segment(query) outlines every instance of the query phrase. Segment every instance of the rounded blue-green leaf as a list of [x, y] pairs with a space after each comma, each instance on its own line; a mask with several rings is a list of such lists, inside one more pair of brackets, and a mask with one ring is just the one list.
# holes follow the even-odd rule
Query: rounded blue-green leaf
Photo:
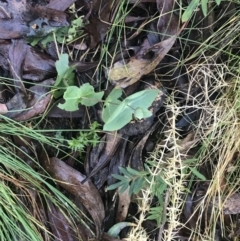
[[112, 114], [104, 125], [103, 128], [103, 130], [108, 131], [115, 131], [120, 129], [130, 122], [132, 119], [133, 110], [127, 106], [126, 106], [124, 102], [122, 102], [115, 110], [113, 114]]
[[62, 54], [59, 56], [59, 60], [57, 60], [55, 64], [57, 72], [60, 77], [64, 77], [63, 76], [65, 73], [69, 68], [68, 54]]
[[143, 112], [141, 108], [137, 108], [134, 112], [135, 119], [136, 118], [140, 120], [144, 118], [143, 115], [144, 117]]
[[124, 100], [126, 104], [127, 105], [132, 108], [134, 109], [141, 108], [149, 108], [152, 104], [153, 102], [156, 98], [159, 92], [160, 91], [156, 89], [152, 89], [150, 90], [144, 90], [131, 95], [125, 99]]
[[134, 112], [134, 117], [140, 120], [146, 118], [150, 117], [151, 115], [152, 117], [152, 112], [145, 108], [137, 108]]
[[114, 112], [118, 106], [121, 102], [122, 101], [118, 100], [121, 96], [122, 94], [122, 90], [118, 88], [114, 88], [116, 89], [113, 89], [106, 99], [104, 104], [102, 114], [102, 118], [104, 122], [107, 122], [108, 120]]
[[81, 95], [78, 87], [74, 86], [69, 86], [65, 92], [64, 93], [63, 97], [65, 101], [65, 103], [63, 104], [58, 104], [58, 107], [61, 109], [65, 109], [67, 111], [74, 111], [78, 110], [78, 106], [80, 99]]
[[112, 236], [110, 237], [118, 238], [118, 236], [122, 229], [129, 226], [136, 226], [136, 224], [128, 222], [122, 222], [118, 223], [113, 226], [109, 229], [107, 233], [108, 233], [108, 235]]

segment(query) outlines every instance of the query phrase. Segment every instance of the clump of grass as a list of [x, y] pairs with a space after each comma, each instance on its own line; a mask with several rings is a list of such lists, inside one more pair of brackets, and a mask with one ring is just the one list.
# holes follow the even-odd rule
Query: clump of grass
[[[208, 238], [213, 239], [216, 235], [215, 231], [217, 223], [220, 223], [222, 233], [221, 235], [225, 236], [230, 227], [226, 227], [224, 221], [224, 204], [228, 197], [235, 193], [238, 193], [240, 184], [238, 175], [239, 173], [239, 159], [238, 157], [240, 140], [239, 139], [240, 132], [239, 127], [239, 117], [240, 80], [239, 76], [237, 76], [228, 82], [228, 86], [224, 88], [224, 92], [217, 102], [212, 108], [212, 123], [209, 123], [207, 130], [202, 137], [203, 143], [199, 156], [202, 163], [211, 167], [211, 172], [212, 176], [207, 189], [205, 196], [202, 201], [198, 205], [198, 209], [203, 211], [209, 208], [211, 211], [206, 225], [207, 227], [206, 231]], [[196, 228], [195, 232], [200, 232], [201, 218], [199, 218], [199, 222]]]
[[[76, 222], [82, 222], [83, 215], [80, 211], [69, 199], [55, 188], [54, 181], [48, 182], [51, 178], [45, 173], [37, 159], [37, 155], [34, 159], [11, 141], [10, 135], [15, 135], [25, 140], [28, 138], [33, 141], [56, 148], [56, 146], [61, 146], [56, 140], [46, 136], [35, 130], [22, 124], [6, 118], [4, 123], [0, 123], [0, 143], [1, 141], [0, 150], [0, 211], [2, 228], [0, 234], [1, 240], [34, 240], [38, 241], [43, 240], [50, 240], [54, 237], [47, 225], [47, 209], [51, 214], [51, 210], [48, 204], [50, 202], [60, 210], [69, 221], [69, 225], [77, 231]], [[28, 160], [34, 163], [35, 168], [33, 168], [24, 160], [19, 157], [19, 152], [27, 156]], [[34, 153], [34, 144], [25, 142]], [[18, 150], [18, 156], [16, 153]]]

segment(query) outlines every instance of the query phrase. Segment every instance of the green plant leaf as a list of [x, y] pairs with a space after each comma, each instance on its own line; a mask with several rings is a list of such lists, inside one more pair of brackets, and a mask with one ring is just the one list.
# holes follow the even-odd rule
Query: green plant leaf
[[205, 176], [200, 173], [196, 168], [189, 167], [189, 168], [194, 175], [200, 179], [200, 180], [205, 181], [207, 180]]
[[185, 160], [184, 159], [184, 164], [188, 164], [195, 163], [199, 160], [196, 158], [190, 158]]
[[[81, 88], [80, 89], [81, 93], [81, 97], [80, 102], [82, 105], [88, 106], [92, 106], [101, 101], [104, 94], [103, 90], [102, 92], [94, 92], [94, 88], [88, 83], [87, 83], [83, 85], [87, 85], [89, 86], [86, 88], [86, 91]], [[90, 88], [88, 89], [87, 89], [88, 88]]]
[[218, 4], [216, 5], [220, 5], [220, 4], [222, 0], [216, 0], [214, 1]]
[[58, 75], [59, 76], [62, 78], [69, 69], [69, 62], [68, 58], [69, 58], [68, 54], [62, 54], [59, 56], [59, 60], [57, 60], [55, 64]]
[[192, 14], [197, 7], [199, 3], [200, 0], [192, 0], [190, 4], [189, 4], [187, 8], [184, 12], [182, 16], [182, 22], [185, 22], [189, 20]]
[[129, 183], [126, 183], [124, 184], [120, 187], [119, 192], [122, 193], [127, 190], [128, 186], [129, 188]]
[[163, 209], [165, 208], [161, 205], [156, 207], [151, 207], [149, 211], [149, 216], [146, 218], [149, 220], [156, 220], [157, 222], [158, 227], [159, 227], [161, 223], [164, 218], [162, 214], [163, 214]]
[[126, 228], [124, 227], [132, 226], [136, 226], [136, 224], [128, 222], [122, 222], [118, 223], [113, 226], [109, 229], [107, 233], [109, 233], [107, 234], [114, 238], [118, 238], [118, 236], [122, 229]]
[[63, 77], [57, 77], [55, 84], [53, 88], [54, 91], [53, 94], [54, 97], [57, 98], [63, 95], [67, 87], [73, 85], [74, 83], [75, 73], [73, 72], [74, 68], [72, 66], [65, 74]]
[[126, 177], [116, 174], [112, 174], [112, 176], [116, 179], [123, 181], [127, 181], [128, 183], [128, 179], [126, 179]]
[[102, 99], [104, 92], [100, 92], [96, 93], [94, 92], [94, 88], [88, 83], [84, 83], [80, 88], [75, 86], [71, 86], [67, 87], [67, 89], [64, 93], [63, 99], [64, 98], [65, 99], [65, 103], [63, 104], [58, 104], [58, 106], [60, 109], [64, 109], [67, 111], [74, 111], [78, 110], [78, 104], [80, 103], [83, 105], [88, 106], [92, 106], [99, 102]]
[[69, 86], [65, 92], [64, 93], [63, 98], [65, 99], [65, 103], [63, 104], [58, 104], [58, 107], [67, 111], [74, 111], [78, 110], [78, 105], [80, 101], [81, 95], [79, 92], [79, 88], [75, 86]]
[[133, 193], [133, 192], [135, 185], [136, 180], [132, 180], [131, 184], [130, 182], [129, 185], [130, 188], [129, 189], [129, 195], [130, 197]]
[[121, 129], [124, 126], [132, 120], [132, 115], [134, 114], [135, 110], [139, 108], [143, 110], [142, 111], [143, 115], [149, 117], [150, 113], [148, 109], [157, 96], [159, 92], [159, 90], [144, 90], [131, 95], [123, 100], [115, 109], [113, 113], [109, 116], [107, 115], [108, 118], [105, 119], [105, 124], [103, 128], [106, 131], [113, 131]]
[[116, 189], [126, 184], [127, 184], [128, 187], [128, 183], [124, 182], [126, 181], [121, 181], [119, 182], [118, 182], [109, 186], [110, 187], [107, 187], [106, 191], [107, 189], [107, 191]]
[[108, 131], [113, 131], [121, 129], [123, 127], [132, 120], [132, 112], [133, 112], [131, 108], [127, 106], [125, 102], [121, 102], [116, 108], [114, 112], [108, 119], [105, 123], [103, 129], [103, 130]]
[[54, 91], [53, 96], [56, 98], [62, 96], [67, 87], [73, 85], [74, 81], [75, 74], [74, 71], [75, 67], [69, 67], [68, 54], [62, 54], [61, 56], [60, 54], [59, 60], [55, 62], [57, 73], [58, 71], [58, 75], [53, 88], [52, 88]]
[[38, 44], [42, 39], [42, 37], [29, 37], [27, 40], [27, 42], [31, 44], [31, 46], [34, 46]]
[[136, 180], [133, 190], [134, 195], [135, 194], [139, 193], [139, 192], [144, 186], [146, 181], [145, 177], [141, 177]]
[[141, 108], [137, 108], [134, 112], [134, 114], [135, 118], [136, 118], [140, 120], [144, 118], [144, 114], [142, 109]]
[[108, 96], [105, 101], [103, 108], [102, 118], [104, 122], [108, 122], [107, 121], [113, 113], [118, 105], [120, 105], [121, 101], [118, 99], [121, 97], [122, 93], [122, 89], [118, 88], [114, 88]]
[[144, 90], [133, 94], [129, 96], [124, 100], [128, 106], [135, 110], [138, 108], [142, 108], [143, 109], [149, 108], [153, 102], [156, 98], [159, 92], [160, 91], [156, 89], [153, 89], [149, 90]]
[[42, 44], [45, 49], [47, 45], [47, 44], [54, 41], [54, 35], [55, 33], [56, 41], [59, 43], [63, 43], [63, 42], [65, 38], [68, 34], [68, 32], [69, 26], [64, 26], [59, 28], [54, 32], [48, 35], [41, 40], [41, 44]]
[[130, 173], [135, 176], [141, 176], [141, 172], [138, 171], [130, 167], [127, 167], [126, 170]]
[[201, 4], [202, 6], [202, 10], [205, 17], [207, 16], [208, 6], [208, 1], [210, 0], [202, 0]]
[[140, 120], [146, 118], [150, 117], [151, 115], [152, 117], [152, 112], [147, 109], [136, 108], [138, 109], [136, 111], [135, 109], [134, 116], [134, 117]]
[[126, 168], [120, 167], [119, 168], [120, 172], [125, 176], [131, 179], [135, 176], [134, 175], [128, 172]]
[[80, 17], [72, 21], [70, 27], [68, 31], [67, 42], [73, 41], [76, 38], [81, 35], [82, 35], [83, 31], [80, 31], [79, 28], [82, 28], [84, 26], [83, 21], [83, 16], [80, 16]]

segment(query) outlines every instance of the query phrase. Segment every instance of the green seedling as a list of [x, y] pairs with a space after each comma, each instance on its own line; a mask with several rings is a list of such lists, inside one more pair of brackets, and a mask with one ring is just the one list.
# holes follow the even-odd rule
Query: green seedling
[[72, 150], [77, 151], [83, 151], [84, 148], [89, 145], [96, 146], [99, 142], [99, 137], [97, 133], [97, 129], [98, 129], [100, 125], [96, 122], [93, 122], [90, 127], [90, 130], [88, 131], [80, 131], [79, 135], [78, 137], [68, 141], [69, 146]]

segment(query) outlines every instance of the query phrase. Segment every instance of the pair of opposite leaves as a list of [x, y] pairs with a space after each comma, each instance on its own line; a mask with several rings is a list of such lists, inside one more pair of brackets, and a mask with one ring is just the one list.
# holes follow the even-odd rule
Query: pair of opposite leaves
[[[103, 130], [108, 131], [114, 131], [120, 129], [132, 120], [133, 116], [138, 119], [146, 118], [151, 116], [152, 114], [148, 109], [151, 105], [157, 96], [159, 92], [157, 89], [145, 90], [136, 93], [129, 96], [123, 100], [118, 100], [122, 95], [122, 90], [119, 88], [114, 88], [104, 102], [102, 114], [102, 118], [105, 124], [104, 125]], [[95, 92], [93, 87], [88, 82], [80, 87], [74, 86], [69, 86], [65, 92], [63, 97], [65, 100], [65, 104], [59, 104], [58, 107], [67, 111], [74, 111], [78, 110], [79, 103], [86, 106], [92, 106], [101, 101], [104, 94], [104, 91], [99, 92]]]

